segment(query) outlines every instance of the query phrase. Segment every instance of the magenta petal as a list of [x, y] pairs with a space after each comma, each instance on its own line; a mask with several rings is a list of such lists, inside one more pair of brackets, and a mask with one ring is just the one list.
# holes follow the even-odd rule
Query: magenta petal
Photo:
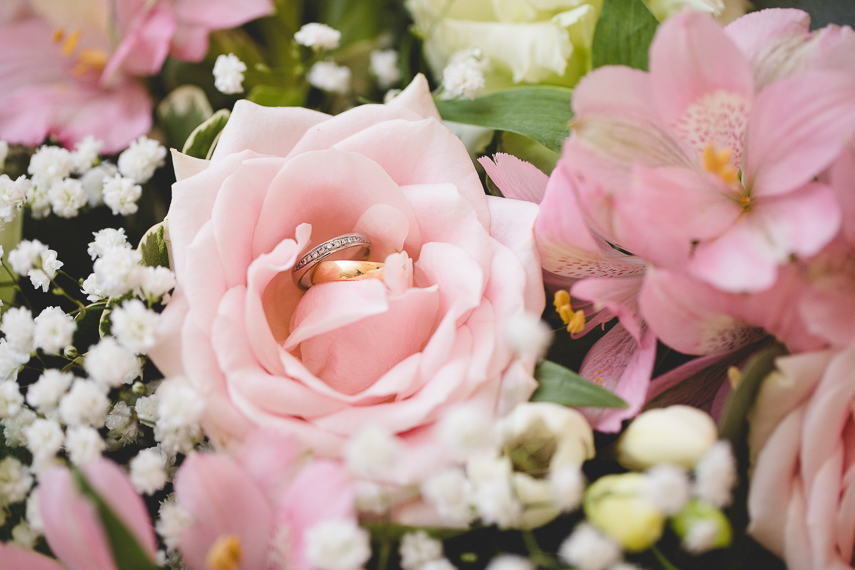
[[490, 178], [501, 191], [505, 198], [529, 201], [539, 204], [543, 200], [549, 177], [535, 166], [512, 155], [504, 153], [496, 153], [492, 160], [488, 157], [480, 157], [479, 162], [485, 169]]

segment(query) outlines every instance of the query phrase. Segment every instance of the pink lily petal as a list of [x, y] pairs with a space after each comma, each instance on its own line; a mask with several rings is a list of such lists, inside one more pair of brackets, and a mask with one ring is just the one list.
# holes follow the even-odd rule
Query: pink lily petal
[[252, 20], [271, 14], [275, 9], [272, 0], [178, 0], [174, 3], [176, 16], [181, 22], [202, 25], [211, 30], [234, 28]]
[[614, 315], [618, 316], [623, 327], [638, 343], [641, 339], [642, 331], [641, 319], [639, 315], [638, 298], [643, 282], [643, 276], [621, 278], [592, 278], [583, 280], [574, 285], [570, 292], [572, 297], [593, 302], [595, 311], [600, 311], [604, 308]]
[[268, 427], [255, 430], [244, 439], [235, 458], [238, 463], [252, 480], [257, 484], [268, 497], [276, 498], [286, 490], [286, 486], [294, 476], [301, 465], [300, 457], [306, 450], [296, 438], [277, 429]]
[[504, 153], [496, 153], [492, 160], [488, 157], [481, 157], [478, 161], [485, 169], [488, 175], [506, 198], [529, 201], [538, 204], [542, 201], [546, 190], [549, 177], [533, 165], [514, 156]]
[[0, 558], [3, 562], [3, 566], [4, 570], [63, 570], [62, 566], [52, 559], [42, 554], [16, 546], [12, 544], [0, 544]]
[[128, 74], [141, 76], [156, 75], [160, 70], [169, 52], [170, 42], [176, 28], [175, 15], [162, 3], [150, 9], [136, 2], [123, 2], [118, 5], [117, 16], [120, 22], [124, 21], [124, 37], [113, 53], [102, 75], [102, 81], [108, 84], [120, 70]]
[[855, 143], [849, 140], [844, 147], [839, 157], [832, 167], [830, 174], [830, 183], [842, 212], [842, 224], [843, 234], [851, 246], [855, 247], [855, 190], [855, 153]]

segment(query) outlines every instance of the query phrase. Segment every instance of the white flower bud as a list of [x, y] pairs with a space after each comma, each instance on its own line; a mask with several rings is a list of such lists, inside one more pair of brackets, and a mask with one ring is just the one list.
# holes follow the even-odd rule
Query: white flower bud
[[717, 428], [711, 417], [703, 411], [687, 406], [678, 405], [666, 408], [650, 410], [639, 415], [628, 427], [621, 439], [618, 460], [624, 466], [631, 469], [644, 469], [659, 463], [668, 463], [689, 469], [711, 448], [718, 438]]

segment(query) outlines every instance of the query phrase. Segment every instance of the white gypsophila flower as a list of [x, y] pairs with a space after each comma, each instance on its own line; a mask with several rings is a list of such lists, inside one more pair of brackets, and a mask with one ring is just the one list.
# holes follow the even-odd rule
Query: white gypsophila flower
[[681, 547], [688, 552], [696, 555], [705, 553], [714, 547], [718, 541], [720, 531], [719, 526], [713, 522], [701, 520], [693, 523], [685, 534], [681, 543]]
[[134, 409], [140, 421], [149, 425], [153, 425], [157, 422], [159, 415], [158, 411], [159, 405], [159, 400], [157, 394], [153, 394], [149, 396], [139, 398], [135, 404]]
[[35, 476], [37, 481], [40, 481], [42, 476], [47, 472], [54, 468], [66, 466], [66, 462], [60, 459], [53, 454], [47, 454], [43, 455], [35, 455], [29, 469]]
[[106, 179], [115, 176], [118, 172], [118, 168], [113, 164], [108, 162], [104, 162], [99, 165], [91, 169], [82, 176], [81, 182], [87, 195], [88, 205], [93, 208], [104, 204], [103, 193], [103, 187]]
[[48, 198], [55, 214], [60, 217], [67, 218], [71, 218], [77, 216], [80, 208], [87, 204], [88, 198], [81, 182], [76, 179], [70, 178], [54, 182], [51, 186], [48, 192]]
[[132, 421], [133, 412], [129, 406], [123, 400], [116, 403], [108, 414], [104, 424], [110, 431], [123, 431]]
[[160, 425], [172, 427], [185, 426], [191, 426], [198, 423], [204, 410], [204, 401], [200, 394], [182, 377], [176, 377], [165, 380], [159, 387], [156, 394], [158, 407], [157, 414], [157, 421]]
[[0, 507], [22, 501], [26, 498], [29, 491], [33, 483], [33, 479], [29, 472], [28, 468], [16, 458], [12, 457], [7, 457], [0, 462]]
[[487, 566], [485, 570], [535, 570], [535, 567], [529, 559], [522, 556], [508, 554], [504, 554], [493, 558]]
[[347, 519], [337, 519], [324, 521], [308, 529], [305, 534], [305, 544], [307, 559], [312, 566], [320, 570], [357, 570], [368, 561], [371, 555], [370, 538], [367, 531], [359, 527], [355, 520]]
[[203, 434], [201, 427], [197, 424], [192, 426], [166, 427], [161, 423], [156, 423], [154, 429], [154, 436], [156, 441], [158, 441], [163, 450], [171, 456], [174, 456], [179, 453], [186, 454], [190, 453], [196, 445], [202, 440]]
[[29, 204], [31, 216], [35, 219], [41, 219], [50, 214], [51, 208], [50, 201], [48, 196], [49, 186], [46, 182], [38, 185], [33, 185], [28, 192], [27, 197], [27, 203]]
[[17, 447], [26, 445], [26, 438], [23, 433], [23, 429], [31, 425], [37, 418], [37, 414], [30, 409], [24, 406], [16, 416], [2, 420], [4, 428], [5, 444], [9, 447]]
[[367, 513], [382, 514], [388, 511], [390, 507], [394, 504], [394, 494], [392, 489], [385, 485], [370, 481], [359, 480], [354, 482], [355, 498], [355, 505], [358, 511]]
[[12, 350], [5, 338], [0, 338], [0, 381], [11, 380], [15, 380], [22, 366], [30, 359], [30, 355], [22, 355], [16, 351]]
[[433, 506], [439, 515], [450, 526], [467, 526], [474, 518], [472, 507], [473, 491], [472, 485], [461, 468], [451, 468], [433, 475], [422, 484], [421, 493], [427, 502]]
[[41, 413], [46, 414], [53, 410], [57, 407], [62, 396], [66, 393], [74, 379], [73, 374], [56, 369], [47, 369], [42, 373], [37, 382], [28, 387], [26, 399], [28, 404]]
[[28, 523], [33, 530], [40, 533], [44, 533], [44, 528], [39, 506], [39, 497], [40, 493], [38, 487], [31, 491], [27, 500], [26, 505], [25, 516]]
[[6, 159], [8, 155], [9, 147], [8, 143], [4, 140], [0, 140], [0, 171], [4, 168]]
[[493, 419], [490, 413], [480, 407], [465, 404], [453, 407], [444, 414], [436, 425], [437, 434], [440, 440], [451, 454], [459, 458], [464, 459], [474, 453], [496, 445], [496, 436]]
[[505, 340], [511, 350], [522, 358], [538, 360], [544, 356], [552, 343], [553, 333], [549, 326], [537, 315], [526, 312], [522, 312], [509, 319], [504, 328]]
[[421, 568], [421, 570], [457, 570], [457, 568], [445, 557], [425, 563]]
[[135, 488], [139, 493], [151, 495], [163, 488], [166, 483], [168, 478], [163, 459], [160, 453], [157, 449], [144, 449], [139, 452], [135, 458], [130, 461], [130, 479]]
[[345, 94], [350, 90], [351, 70], [347, 67], [338, 65], [332, 61], [319, 61], [314, 64], [307, 75], [307, 81], [312, 85], [321, 90], [341, 94]]
[[106, 448], [106, 443], [97, 430], [88, 426], [75, 426], [68, 429], [66, 435], [65, 448], [68, 452], [70, 460], [74, 465], [81, 466], [86, 464], [100, 457], [103, 452]]
[[74, 172], [80, 175], [87, 173], [94, 165], [97, 160], [104, 143], [88, 134], [84, 139], [75, 144], [74, 151], [71, 155], [73, 163]]
[[21, 275], [25, 275], [32, 269], [40, 264], [40, 255], [43, 251], [47, 251], [47, 247], [38, 240], [21, 240], [18, 244], [8, 255], [8, 261], [14, 271]]
[[172, 500], [168, 500], [161, 503], [155, 528], [157, 532], [161, 537], [167, 548], [171, 550], [177, 548], [181, 533], [194, 522], [191, 514]]
[[9, 349], [21, 357], [20, 360], [29, 355], [35, 351], [34, 338], [33, 338], [35, 326], [30, 310], [24, 307], [10, 307], [3, 315], [0, 325], [0, 330], [5, 336]]
[[16, 217], [23, 207], [28, 195], [32, 190], [32, 183], [24, 176], [20, 176], [14, 181], [4, 174], [0, 176], [0, 218], [5, 222], [10, 222]]
[[579, 524], [572, 534], [562, 542], [559, 548], [559, 556], [564, 562], [581, 570], [606, 570], [623, 559], [620, 546], [588, 523]]
[[610, 567], [609, 570], [642, 570], [642, 568], [634, 564], [623, 561], [616, 564]]
[[35, 346], [50, 354], [57, 354], [66, 347], [71, 345], [74, 333], [77, 326], [73, 318], [58, 307], [47, 307], [34, 320], [34, 340]]
[[48, 419], [42, 419], [40, 418], [35, 420], [28, 426], [22, 430], [26, 440], [26, 445], [33, 455], [39, 458], [44, 458], [53, 456], [61, 449], [64, 439], [63, 430], [57, 421]]
[[137, 201], [140, 197], [142, 192], [142, 187], [132, 179], [117, 174], [104, 179], [102, 190], [102, 197], [104, 204], [108, 206], [115, 215], [129, 215], [137, 212], [138, 208]]
[[59, 417], [67, 426], [86, 425], [98, 428], [103, 427], [106, 419], [110, 404], [104, 389], [92, 380], [76, 379], [67, 394], [61, 399], [59, 407]]
[[522, 514], [522, 505], [515, 495], [510, 480], [502, 478], [497, 478], [477, 484], [475, 495], [475, 503], [481, 519], [486, 524], [494, 524], [503, 529], [515, 527], [518, 523]]
[[139, 286], [142, 266], [140, 265], [142, 258], [139, 251], [123, 247], [115, 247], [106, 249], [101, 257], [94, 262], [94, 273], [97, 285], [106, 296], [116, 298], [121, 296]]
[[43, 292], [47, 291], [50, 285], [50, 281], [54, 278], [58, 269], [62, 267], [63, 263], [57, 260], [57, 253], [53, 250], [46, 250], [41, 252], [39, 256], [40, 268], [30, 270], [27, 274], [35, 288], [41, 288]]
[[485, 86], [484, 72], [489, 63], [477, 49], [466, 49], [454, 54], [442, 73], [442, 86], [446, 93], [452, 97], [461, 97], [473, 99], [481, 93]]
[[94, 302], [107, 298], [106, 297], [97, 281], [97, 276], [93, 273], [85, 279], [81, 285], [81, 291], [87, 295], [87, 301]]
[[354, 475], [368, 479], [374, 479], [380, 477], [391, 469], [399, 459], [402, 447], [400, 440], [386, 430], [376, 425], [371, 425], [359, 430], [344, 446], [344, 457], [346, 466]]
[[21, 410], [24, 402], [24, 399], [20, 391], [20, 387], [16, 381], [12, 380], [0, 381], [0, 419], [14, 418]]
[[93, 261], [100, 257], [104, 256], [107, 251], [112, 248], [124, 248], [131, 249], [131, 245], [127, 240], [124, 228], [106, 228], [97, 232], [93, 232], [94, 240], [88, 244], [87, 251]]
[[155, 300], [161, 298], [174, 288], [176, 284], [175, 275], [170, 269], [160, 266], [155, 267], [145, 266], [141, 270], [140, 288], [142, 295], [146, 298]]
[[736, 466], [729, 441], [721, 440], [713, 445], [694, 467], [695, 483], [693, 491], [694, 496], [722, 509], [732, 502], [732, 491], [737, 481]]
[[551, 469], [548, 478], [553, 497], [554, 505], [563, 512], [571, 512], [579, 508], [585, 491], [585, 479], [584, 475], [579, 467], [575, 465], [562, 465]]
[[112, 337], [105, 337], [96, 345], [90, 347], [84, 358], [84, 368], [92, 379], [105, 386], [115, 388], [132, 381], [134, 377], [136, 356], [122, 346]]
[[689, 500], [691, 488], [688, 476], [684, 469], [668, 464], [661, 464], [653, 467], [647, 471], [643, 494], [666, 515], [675, 515], [683, 509]]
[[329, 50], [337, 48], [340, 44], [341, 32], [325, 24], [319, 23], [306, 23], [294, 35], [294, 40], [299, 44], [311, 48], [316, 51], [323, 50]]
[[28, 168], [28, 172], [32, 177], [35, 184], [40, 186], [43, 185], [47, 188], [51, 186], [53, 182], [67, 177], [71, 174], [74, 167], [74, 163], [71, 153], [67, 150], [63, 148], [54, 146], [41, 146], [31, 158]]
[[370, 53], [370, 68], [373, 74], [377, 77], [378, 85], [381, 89], [387, 89], [396, 83], [401, 80], [401, 73], [398, 67], [398, 52], [392, 49], [385, 50], [375, 50]]
[[[118, 161], [118, 169], [121, 175], [139, 184], [147, 182], [153, 175], [156, 169], [164, 164], [167, 151], [160, 143], [143, 135], [131, 142], [129, 147], [120, 154]], [[105, 202], [107, 202], [106, 189], [105, 190]]]
[[430, 537], [423, 529], [419, 531], [405, 534], [401, 540], [399, 549], [400, 559], [400, 565], [403, 570], [421, 570], [422, 566], [429, 562], [443, 558], [443, 546], [442, 542]]
[[37, 541], [42, 534], [32, 529], [27, 522], [21, 522], [12, 529], [12, 542], [18, 546], [31, 550], [34, 548]]
[[215, 80], [215, 88], [219, 91], [225, 94], [235, 94], [244, 92], [242, 84], [247, 67], [245, 63], [232, 53], [227, 55], [221, 54], [218, 57], [213, 68], [213, 73]]

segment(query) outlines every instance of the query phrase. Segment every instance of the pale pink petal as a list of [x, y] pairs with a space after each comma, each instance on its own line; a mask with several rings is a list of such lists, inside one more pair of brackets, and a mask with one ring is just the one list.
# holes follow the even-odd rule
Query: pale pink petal
[[246, 473], [262, 490], [267, 497], [276, 498], [282, 493], [286, 491], [287, 485], [301, 467], [300, 456], [307, 450], [292, 436], [269, 427], [256, 429], [244, 439], [235, 459]]
[[[648, 389], [645, 405], [651, 403], [654, 399], [687, 381], [696, 386], [718, 385], [725, 379], [726, 370], [717, 365], [724, 357], [720, 354], [714, 354], [693, 359], [653, 379]], [[697, 407], [704, 407], [695, 401], [687, 402], [685, 398], [680, 398], [680, 402]], [[661, 404], [668, 405], [671, 401], [665, 401]], [[657, 406], [661, 403], [656, 401]]]
[[824, 339], [831, 344], [837, 346], [845, 346], [855, 341], [855, 321], [852, 317], [855, 313], [855, 281], [850, 276], [840, 275], [833, 275], [813, 284], [813, 288], [807, 291], [800, 299], [799, 310], [806, 326], [813, 335]]
[[574, 115], [577, 120], [591, 114], [623, 115], [653, 122], [659, 121], [655, 111], [649, 73], [623, 66], [605, 66], [592, 71], [585, 75], [574, 89], [573, 104]]
[[176, 16], [180, 22], [197, 24], [205, 26], [210, 30], [215, 30], [233, 28], [255, 19], [271, 14], [275, 9], [272, 0], [178, 0], [174, 3]]
[[622, 326], [636, 341], [640, 343], [642, 332], [641, 319], [639, 313], [638, 298], [643, 282], [643, 276], [621, 278], [595, 278], [585, 279], [574, 285], [570, 291], [572, 297], [588, 301], [594, 303], [594, 311], [600, 311], [606, 309], [612, 314], [618, 317]]
[[124, 36], [104, 69], [103, 77], [108, 83], [116, 74], [123, 73], [141, 76], [156, 75], [160, 70], [169, 52], [170, 42], [176, 27], [175, 18], [171, 10], [164, 8], [162, 3], [151, 10], [144, 9], [135, 14], [128, 28], [124, 30]]
[[386, 105], [393, 108], [404, 108], [415, 113], [423, 118], [433, 118], [440, 122], [441, 119], [433, 99], [427, 79], [423, 74], [419, 73], [413, 79], [409, 85], [391, 101]]
[[699, 244], [695, 249], [692, 258], [687, 265], [688, 272], [693, 276], [726, 292], [757, 292], [769, 289], [775, 283], [778, 273], [778, 265], [785, 260], [774, 255], [772, 248], [761, 228], [743, 221], [715, 240]]
[[842, 216], [842, 225], [843, 233], [851, 246], [855, 247], [855, 143], [849, 141], [845, 145], [837, 160], [832, 166], [830, 173], [830, 182], [841, 210]]
[[842, 71], [851, 74], [855, 71], [855, 31], [849, 26], [839, 26], [830, 24], [817, 32], [819, 45], [813, 64], [818, 68]]
[[42, 554], [10, 544], [0, 544], [0, 559], [2, 559], [4, 564], [4, 570], [63, 570], [62, 566], [52, 559]]
[[170, 55], [175, 58], [180, 60], [192, 62], [197, 62], [202, 60], [208, 52], [209, 46], [209, 39], [210, 29], [201, 25], [196, 25], [185, 22], [177, 22], [175, 32], [171, 38], [170, 51]]
[[219, 259], [217, 245], [214, 238], [214, 230], [212, 222], [208, 221], [199, 232], [187, 248], [187, 264], [181, 276], [184, 293], [189, 306], [188, 316], [198, 322], [203, 330], [210, 330], [211, 324], [217, 312], [220, 299], [227, 290], [225, 273]]
[[541, 202], [545, 193], [549, 177], [535, 166], [512, 155], [504, 153], [496, 153], [492, 160], [485, 156], [480, 158], [479, 162], [484, 168], [490, 178], [506, 198], [529, 201], [537, 204]]

